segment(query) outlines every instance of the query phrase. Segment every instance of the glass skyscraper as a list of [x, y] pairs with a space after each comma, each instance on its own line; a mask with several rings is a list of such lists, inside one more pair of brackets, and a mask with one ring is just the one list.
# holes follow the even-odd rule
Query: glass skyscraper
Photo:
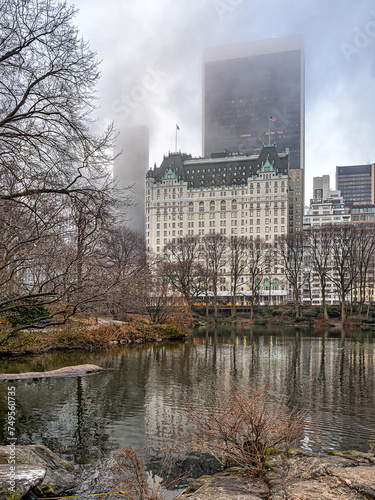
[[245, 154], [260, 154], [263, 145], [275, 144], [279, 152], [289, 150], [289, 232], [302, 230], [304, 199], [304, 116], [304, 47], [302, 35], [251, 42], [244, 44], [211, 48], [205, 51], [203, 74], [203, 156], [208, 157], [213, 153], [222, 151]]
[[213, 152], [225, 150], [235, 153], [260, 153], [263, 144], [275, 143], [279, 151], [290, 148], [290, 169], [304, 168], [304, 66], [303, 37], [291, 37], [265, 40], [238, 45], [211, 48], [206, 51], [204, 62], [203, 129], [203, 155], [207, 156]]

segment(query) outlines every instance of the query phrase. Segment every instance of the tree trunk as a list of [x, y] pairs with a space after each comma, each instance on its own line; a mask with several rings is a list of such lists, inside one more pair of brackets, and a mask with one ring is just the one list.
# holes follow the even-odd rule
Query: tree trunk
[[323, 318], [326, 322], [328, 319], [328, 315], [326, 302], [325, 293], [325, 285], [322, 281], [321, 284], [322, 296], [323, 314]]
[[213, 283], [213, 287], [214, 303], [214, 317], [216, 321], [218, 314], [218, 308], [217, 304], [218, 300], [217, 289], [217, 284], [215, 283]]
[[346, 306], [345, 297], [345, 293], [342, 293], [341, 296], [341, 318], [343, 322], [346, 320]]
[[300, 318], [300, 308], [299, 299], [298, 286], [295, 286], [294, 289], [295, 304], [296, 310], [296, 318]]
[[233, 320], [236, 316], [236, 295], [237, 289], [236, 285], [233, 289], [232, 301], [231, 310], [231, 316]]

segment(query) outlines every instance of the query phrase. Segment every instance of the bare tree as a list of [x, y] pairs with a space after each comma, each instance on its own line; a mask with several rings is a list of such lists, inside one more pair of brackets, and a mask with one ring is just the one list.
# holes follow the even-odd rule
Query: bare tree
[[203, 269], [199, 262], [199, 241], [197, 236], [193, 236], [187, 235], [169, 243], [164, 247], [163, 264], [163, 272], [168, 278], [173, 288], [182, 295], [191, 308], [196, 300], [204, 291], [204, 274]]
[[332, 263], [331, 247], [333, 232], [331, 225], [325, 225], [327, 226], [313, 227], [305, 234], [306, 238], [306, 241], [309, 251], [308, 251], [313, 272], [317, 274], [319, 279], [321, 295], [322, 295], [323, 316], [326, 321], [328, 319], [328, 315], [326, 301], [326, 290]]
[[207, 234], [203, 237], [204, 253], [204, 257], [206, 264], [207, 272], [210, 276], [212, 285], [212, 289], [214, 305], [214, 317], [217, 318], [218, 310], [218, 286], [220, 274], [226, 262], [226, 256], [227, 240], [223, 235], [216, 233], [212, 234]]
[[93, 109], [93, 90], [99, 76], [98, 63], [94, 54], [80, 38], [72, 22], [76, 9], [65, 4], [47, 0], [38, 1], [4, 0], [0, 7], [1, 30], [2, 36], [0, 44], [0, 137], [1, 199], [26, 204], [32, 196], [40, 193], [75, 197], [80, 195], [86, 198], [95, 197], [99, 189], [104, 190], [109, 181], [110, 173], [107, 168], [111, 159], [111, 148], [113, 144], [113, 132], [111, 128], [101, 137], [94, 137], [89, 130], [90, 123], [89, 114]]
[[135, 292], [132, 294], [131, 301], [132, 309], [142, 314], [148, 314], [151, 323], [164, 323], [171, 319], [176, 311], [179, 301], [172, 289], [168, 278], [163, 271], [163, 261], [151, 253], [146, 256], [145, 265], [142, 274], [137, 275], [133, 288]]
[[296, 317], [300, 318], [301, 293], [301, 289], [303, 285], [303, 273], [304, 251], [304, 236], [302, 231], [282, 236], [278, 242], [277, 251], [280, 259], [285, 270], [286, 277], [292, 289], [296, 312]]
[[102, 246], [103, 258], [108, 276], [108, 282], [116, 281], [116, 283], [108, 292], [105, 298], [106, 309], [110, 312], [113, 317], [123, 319], [128, 311], [134, 308], [134, 297], [143, 286], [148, 273], [146, 262], [146, 252], [144, 240], [140, 234], [131, 230], [125, 226], [117, 226], [108, 230], [102, 237]]
[[372, 267], [375, 255], [374, 224], [360, 224], [353, 229], [355, 234], [354, 249], [354, 255], [355, 263], [354, 267], [356, 271], [356, 278], [353, 283], [355, 290], [358, 294], [357, 296], [359, 308], [358, 311], [358, 315], [361, 316], [364, 303], [366, 299], [366, 290], [369, 286], [369, 275], [373, 271]]
[[[105, 287], [97, 284], [106, 275], [99, 257], [100, 236], [108, 223], [110, 211], [121, 197], [112, 182], [111, 171], [115, 138], [112, 125], [100, 136], [92, 135], [90, 114], [93, 109], [94, 88], [99, 76], [98, 63], [95, 55], [81, 39], [73, 23], [75, 9], [53, 0], [4, 0], [0, 5], [0, 198], [2, 212], [15, 215], [19, 218], [2, 217], [0, 223], [6, 229], [0, 239], [0, 294], [7, 309], [10, 291], [18, 304], [39, 297], [46, 297], [46, 303], [59, 300], [67, 304], [74, 304], [73, 309], [102, 297]], [[129, 202], [125, 190], [121, 201]]]
[[346, 321], [346, 298], [351, 290], [357, 274], [356, 261], [356, 234], [355, 227], [349, 224], [341, 224], [332, 226], [333, 231], [331, 243], [332, 259], [333, 265], [329, 277], [336, 287], [340, 296], [341, 308], [341, 317], [342, 321]]
[[251, 320], [253, 319], [254, 305], [255, 301], [258, 297], [262, 280], [266, 269], [265, 252], [266, 249], [264, 240], [257, 240], [253, 241], [249, 241], [249, 257], [247, 269], [249, 278], [248, 277], [249, 288], [251, 292]]
[[231, 301], [231, 317], [235, 319], [237, 307], [236, 308], [237, 293], [240, 281], [244, 274], [248, 263], [248, 243], [246, 238], [237, 238], [236, 236], [232, 236], [228, 243], [228, 263], [230, 271], [231, 285], [231, 292], [232, 296]]

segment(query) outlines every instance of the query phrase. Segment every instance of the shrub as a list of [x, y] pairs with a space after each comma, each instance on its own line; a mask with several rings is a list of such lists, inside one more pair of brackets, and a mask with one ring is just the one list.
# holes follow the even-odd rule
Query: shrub
[[274, 448], [286, 451], [303, 437], [306, 431], [305, 413], [294, 409], [288, 410], [287, 398], [283, 397], [273, 404], [269, 400], [265, 386], [253, 390], [248, 393], [236, 386], [229, 390], [225, 390], [219, 395], [209, 397], [209, 404], [186, 405], [183, 410], [193, 426], [188, 436], [184, 436], [184, 441], [192, 444], [193, 449], [202, 453], [207, 452], [216, 458], [224, 468], [233, 465], [247, 467], [261, 475], [264, 470], [267, 449]]
[[176, 325], [169, 323], [170, 324], [156, 325], [155, 325], [161, 334], [168, 337], [181, 337], [185, 335], [178, 329]]
[[[37, 299], [32, 299], [26, 300], [22, 302], [18, 302], [15, 297], [13, 308], [8, 306], [1, 319], [6, 321], [10, 323], [12, 327], [20, 325], [26, 325], [31, 323], [35, 320], [39, 318], [49, 317], [50, 313], [46, 307]], [[0, 312], [1, 315], [1, 309]]]

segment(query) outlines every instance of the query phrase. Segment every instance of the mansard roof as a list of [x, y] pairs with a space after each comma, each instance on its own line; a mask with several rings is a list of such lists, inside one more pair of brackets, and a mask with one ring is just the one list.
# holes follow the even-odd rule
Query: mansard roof
[[275, 145], [265, 145], [259, 155], [248, 155], [221, 153], [214, 154], [209, 158], [192, 158], [190, 154], [172, 153], [165, 157], [160, 167], [149, 170], [147, 174], [147, 178], [154, 178], [156, 182], [161, 182], [166, 179], [173, 179], [188, 183], [189, 187], [198, 188], [203, 187], [240, 186], [247, 183], [248, 179], [265, 172], [272, 172], [278, 174], [287, 175], [289, 166], [289, 152], [277, 153]]

